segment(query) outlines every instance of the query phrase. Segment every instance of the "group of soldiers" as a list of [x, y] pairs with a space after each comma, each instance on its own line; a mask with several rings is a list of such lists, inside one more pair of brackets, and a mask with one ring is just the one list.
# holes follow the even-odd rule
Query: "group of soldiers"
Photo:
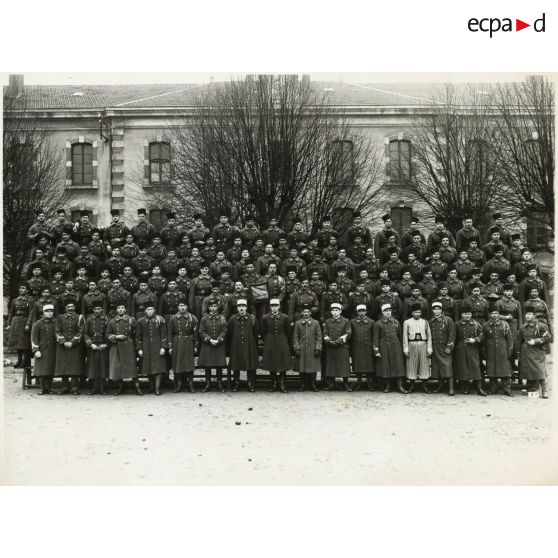
[[[194, 215], [194, 227], [184, 231], [177, 223], [175, 213], [167, 212], [167, 224], [159, 231], [148, 221], [145, 209], [138, 210], [137, 223], [129, 229], [120, 219], [119, 210], [111, 210], [111, 223], [102, 231], [91, 224], [85, 211], [75, 224], [61, 208], [52, 224], [41, 209], [27, 234], [32, 247], [17, 298], [12, 301], [8, 321], [10, 344], [18, 350], [17, 367], [24, 368], [27, 383], [37, 377], [41, 394], [50, 393], [53, 377], [62, 377], [62, 393], [78, 394], [86, 378], [90, 380], [90, 394], [105, 393], [110, 379], [116, 396], [124, 392], [127, 379], [143, 395], [138, 376], [147, 375], [151, 392], [160, 395], [163, 380], [172, 372], [173, 390], [195, 392], [194, 369], [205, 369], [204, 391], [211, 390], [213, 369], [219, 390], [239, 390], [241, 370], [246, 372], [248, 390], [256, 391], [256, 369], [269, 371], [270, 391], [287, 392], [287, 371], [299, 371], [299, 390], [333, 390], [339, 377], [346, 391], [368, 388], [409, 393], [419, 384], [425, 393], [446, 389], [453, 396], [459, 380], [463, 394], [473, 388], [480, 395], [502, 391], [511, 396], [512, 375], [547, 398], [545, 363], [551, 337], [547, 288], [529, 249], [522, 244], [521, 234], [508, 231], [499, 212], [493, 215], [494, 223], [484, 240], [468, 215], [454, 238], [440, 217], [426, 238], [417, 216], [412, 217], [409, 230], [400, 236], [394, 228], [389, 214], [382, 216], [383, 226], [373, 237], [358, 212], [342, 236], [326, 216], [315, 234], [309, 234], [298, 217], [287, 234], [273, 218], [265, 230], [258, 229], [253, 216], [247, 216], [243, 228], [232, 225], [225, 210], [218, 225], [209, 231], [200, 214]], [[351, 373], [356, 374], [356, 385], [349, 382]]]

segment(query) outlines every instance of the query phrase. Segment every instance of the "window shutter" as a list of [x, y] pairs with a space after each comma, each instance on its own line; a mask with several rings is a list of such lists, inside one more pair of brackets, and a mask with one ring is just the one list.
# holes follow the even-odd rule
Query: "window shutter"
[[147, 140], [144, 143], [144, 178], [148, 180], [150, 179], [149, 172], [149, 144]]

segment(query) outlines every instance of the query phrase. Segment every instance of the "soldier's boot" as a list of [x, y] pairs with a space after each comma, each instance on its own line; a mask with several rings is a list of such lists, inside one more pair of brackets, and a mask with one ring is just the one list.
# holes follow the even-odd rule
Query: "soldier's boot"
[[248, 390], [252, 393], [256, 392], [256, 371], [247, 371], [248, 386]]
[[322, 390], [325, 391], [329, 391], [334, 389], [335, 387], [335, 378], [325, 378], [325, 383], [326, 384], [322, 385]]
[[350, 384], [348, 378], [344, 377], [342, 381], [343, 381], [343, 384], [345, 391], [350, 392], [354, 391]]
[[180, 392], [182, 389], [183, 383], [182, 374], [175, 373], [174, 378], [174, 383], [173, 392], [176, 393]]
[[549, 398], [549, 396], [547, 388], [547, 384], [545, 379], [541, 379], [543, 380], [540, 380], [541, 392], [541, 396], [544, 400], [545, 399]]
[[306, 384], [306, 377], [305, 373], [301, 372], [299, 372], [299, 386], [298, 391], [300, 392], [304, 392], [305, 390]]
[[90, 382], [92, 387], [88, 393], [88, 395], [94, 395], [98, 393], [99, 391], [99, 383], [100, 381], [96, 379], [91, 379]]
[[32, 372], [31, 367], [27, 366], [25, 366], [23, 371], [24, 377], [24, 389], [27, 389], [32, 386]]
[[357, 372], [356, 377], [357, 381], [354, 387], [353, 386], [353, 391], [358, 391], [361, 389], [362, 383], [362, 374], [358, 373]]
[[211, 369], [206, 369], [205, 374], [205, 384], [202, 390], [203, 393], [209, 392], [211, 388]]
[[137, 395], [142, 396], [143, 394], [143, 392], [140, 387], [139, 379], [135, 378], [134, 381], [134, 385]]
[[231, 388], [233, 392], [238, 392], [239, 388], [240, 378], [240, 371], [234, 371], [233, 374], [233, 381], [232, 388]]
[[513, 397], [513, 394], [511, 386], [511, 379], [510, 377], [506, 377], [502, 379], [502, 381], [504, 394], [510, 397]]
[[153, 393], [154, 389], [154, 377], [150, 375], [149, 377], [148, 375], [148, 388], [146, 392], [147, 393]]
[[118, 380], [116, 384], [116, 390], [113, 395], [115, 396], [119, 396], [120, 395], [124, 392], [125, 388], [124, 381], [122, 380]]
[[63, 376], [62, 379], [62, 389], [57, 393], [60, 395], [64, 395], [69, 393], [70, 392], [70, 388], [69, 381], [67, 376]]
[[428, 385], [428, 380], [426, 379], [422, 379], [421, 382], [422, 388], [424, 393], [426, 394], [430, 394], [432, 393]]
[[323, 389], [328, 386], [329, 381], [325, 374], [325, 371], [322, 367], [321, 377], [320, 381]]
[[275, 392], [277, 389], [276, 372], [270, 372], [271, 382], [270, 388], [267, 390], [270, 392]]
[[38, 393], [39, 395], [43, 395], [47, 393], [46, 390], [47, 377], [46, 376], [42, 376], [39, 378], [40, 386], [40, 390]]
[[384, 393], [388, 393], [391, 392], [391, 379], [387, 378], [385, 378], [384, 381], [384, 387], [383, 389]]
[[397, 388], [400, 393], [405, 394], [410, 393], [414, 387], [414, 381], [411, 385], [409, 390], [405, 389], [403, 385], [403, 378], [401, 377], [396, 378], [397, 384]]
[[375, 391], [374, 385], [373, 378], [372, 374], [368, 374], [366, 375], [367, 387], [369, 391]]
[[107, 390], [106, 383], [107, 385], [107, 380], [103, 378], [99, 379], [99, 393], [102, 395], [107, 395]]
[[466, 380], [463, 381], [462, 393], [466, 395], [469, 394], [471, 385], [470, 381]]
[[448, 378], [448, 395], [450, 396], [454, 396], [455, 394], [454, 383], [454, 379], [452, 378]]
[[497, 378], [490, 378], [489, 383], [488, 390], [488, 394], [492, 395], [497, 394], [498, 390], [498, 382]]
[[227, 385], [227, 389], [230, 390], [232, 389], [231, 375], [231, 371], [228, 367], [227, 369], [227, 379], [226, 381]]
[[71, 394], [75, 395], [79, 395], [80, 391], [80, 386], [79, 388], [80, 382], [80, 377], [78, 376], [71, 376]]
[[288, 393], [288, 391], [286, 385], [286, 372], [281, 372], [280, 375], [279, 389], [281, 393]]
[[160, 396], [161, 394], [160, 390], [161, 386], [162, 378], [162, 374], [156, 374], [154, 378], [154, 392], [156, 396]]
[[190, 393], [194, 393], [196, 392], [194, 382], [194, 371], [187, 373], [188, 387], [188, 389]]
[[311, 387], [314, 392], [318, 392], [319, 390], [319, 388], [317, 384], [317, 373], [313, 373], [311, 377]]
[[17, 350], [17, 361], [14, 365], [14, 368], [22, 368], [23, 366], [22, 360], [23, 358], [23, 350]]
[[477, 380], [475, 383], [476, 390], [478, 395], [483, 396], [487, 396], [487, 394], [484, 390], [483, 388], [482, 381], [481, 380]]
[[218, 388], [221, 393], [225, 393], [226, 390], [223, 381], [223, 376], [222, 369], [217, 369], [216, 373], [217, 379], [217, 384]]
[[436, 387], [431, 390], [432, 393], [438, 393], [443, 390], [442, 389], [444, 385], [444, 379], [440, 378], [439, 379], [436, 386]]
[[52, 392], [52, 386], [53, 378], [54, 377], [50, 376], [46, 378], [46, 389], [45, 393], [47, 394], [51, 394]]

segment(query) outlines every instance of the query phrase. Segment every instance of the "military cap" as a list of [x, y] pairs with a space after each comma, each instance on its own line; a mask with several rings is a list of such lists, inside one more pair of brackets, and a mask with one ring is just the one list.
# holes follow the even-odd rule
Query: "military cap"
[[466, 313], [472, 313], [472, 309], [470, 305], [466, 303], [462, 305], [460, 311], [461, 314]]
[[437, 308], [435, 307], [441, 308], [443, 307], [441, 302], [437, 301], [436, 301], [432, 303], [432, 308]]
[[521, 234], [519, 233], [514, 233], [512, 234], [511, 235], [511, 240], [517, 240], [521, 238]]
[[202, 219], [202, 214], [201, 213], [197, 213], [193, 214], [193, 220], [198, 220]]
[[60, 214], [64, 214], [65, 216], [66, 212], [65, 209], [61, 208], [59, 208], [56, 213], [60, 215]]
[[435, 217], [435, 223], [445, 223], [445, 218], [442, 216], [439, 215]]
[[535, 263], [530, 263], [525, 266], [526, 270], [527, 271], [536, 270], [537, 268], [537, 264]]
[[503, 286], [503, 290], [513, 290], [513, 285], [509, 283], [505, 283]]
[[381, 305], [381, 310], [382, 312], [387, 309], [391, 309], [391, 305], [390, 303], [386, 303]]
[[50, 310], [54, 310], [54, 305], [49, 303], [48, 303], [44, 305], [43, 306], [43, 311]]
[[357, 311], [361, 310], [365, 310], [366, 312], [367, 308], [366, 304], [358, 304], [356, 308]]
[[330, 306], [331, 309], [337, 309], [341, 310], [342, 308], [341, 304], [336, 302], [332, 302]]
[[239, 306], [247, 306], [247, 300], [245, 299], [238, 299], [236, 305]]
[[137, 214], [140, 215], [146, 215], [146, 210], [145, 208], [141, 208], [137, 210]]
[[495, 226], [494, 226], [489, 229], [489, 232], [491, 235], [495, 233], [500, 233], [500, 231], [499, 227]]
[[280, 305], [280, 300], [277, 298], [273, 298], [271, 299], [270, 300], [270, 306], [275, 305]]
[[111, 209], [110, 214], [111, 212], [111, 216], [118, 216], [120, 215], [120, 211], [117, 209]]
[[494, 220], [501, 218], [502, 218], [502, 213], [500, 212], [495, 212], [492, 217], [493, 217]]
[[176, 217], [176, 213], [174, 212], [169, 211], [168, 213], [167, 211], [167, 219], [175, 219]]
[[359, 211], [355, 211], [353, 214], [353, 218], [361, 217], [361, 212]]
[[35, 215], [37, 216], [41, 214], [44, 214], [45, 213], [43, 209], [38, 209], [35, 211]]
[[382, 216], [382, 219], [385, 223], [387, 220], [391, 220], [391, 215], [388, 213], [387, 213]]
[[422, 305], [419, 303], [415, 303], [417, 302], [413, 303], [412, 302], [411, 308], [411, 312], [419, 311], [420, 309], [422, 312]]

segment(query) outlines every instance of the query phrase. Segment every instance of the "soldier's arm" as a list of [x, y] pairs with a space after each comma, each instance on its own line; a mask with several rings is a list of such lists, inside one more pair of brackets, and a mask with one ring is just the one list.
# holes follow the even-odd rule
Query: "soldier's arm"
[[138, 320], [135, 332], [135, 336], [136, 350], [138, 351], [143, 350], [143, 324], [141, 319], [139, 320]]

